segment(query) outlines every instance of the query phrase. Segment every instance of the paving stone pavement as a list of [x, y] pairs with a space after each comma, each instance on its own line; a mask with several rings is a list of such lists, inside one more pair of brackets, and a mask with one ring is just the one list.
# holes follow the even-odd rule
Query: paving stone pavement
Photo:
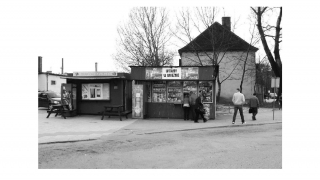
[[138, 121], [139, 125], [135, 130], [144, 133], [159, 133], [167, 131], [179, 131], [196, 129], [207, 128], [214, 128], [225, 127], [259, 125], [273, 123], [282, 123], [282, 110], [275, 109], [275, 111], [269, 108], [260, 108], [257, 117], [257, 121], [251, 121], [251, 114], [248, 113], [248, 109], [244, 107], [244, 116], [246, 121], [246, 125], [242, 125], [239, 112], [238, 113], [235, 125], [232, 124], [233, 110], [228, 108], [223, 110], [219, 109], [215, 120], [210, 120], [204, 124], [200, 119], [198, 124], [190, 120], [186, 122], [182, 119], [155, 118], [147, 119], [133, 119], [130, 117], [124, 118], [121, 122], [118, 117], [110, 117], [112, 118], [105, 117], [105, 120], [100, 120], [102, 116], [84, 115], [73, 117], [68, 117], [65, 119], [59, 116], [55, 117], [52, 115], [48, 118], [46, 118], [47, 114], [46, 110], [39, 108], [38, 113], [38, 144], [48, 143], [91, 140], [98, 139], [113, 133], [121, 129], [130, 129], [130, 125]]

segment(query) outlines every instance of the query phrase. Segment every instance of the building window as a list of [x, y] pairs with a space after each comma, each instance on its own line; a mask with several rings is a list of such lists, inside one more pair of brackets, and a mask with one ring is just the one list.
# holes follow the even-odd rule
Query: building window
[[55, 80], [51, 80], [51, 85], [56, 85], [56, 81]]
[[110, 100], [110, 84], [108, 83], [104, 83], [102, 84], [82, 84], [82, 99], [85, 100]]

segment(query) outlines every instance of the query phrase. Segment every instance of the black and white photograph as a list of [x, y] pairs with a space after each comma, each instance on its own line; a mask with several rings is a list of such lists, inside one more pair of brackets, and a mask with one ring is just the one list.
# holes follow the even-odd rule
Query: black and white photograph
[[[297, 46], [308, 46], [315, 52], [316, 44], [308, 44], [302, 36], [309, 36], [319, 28], [318, 16], [302, 11], [299, 19], [294, 20], [296, 9], [280, 2], [259, 4], [250, 1], [239, 6], [234, 1], [217, 3], [213, 1], [157, 3], [142, 1], [131, 2], [126, 0], [115, 1], [89, 0], [51, 1], [22, 1], [16, 0], [0, 2], [0, 39], [1, 59], [10, 61], [2, 71], [6, 73], [5, 79], [10, 79], [9, 74], [16, 74], [9, 84], [4, 81], [5, 86], [18, 87], [17, 92], [27, 98], [18, 100], [3, 103], [11, 111], [5, 114], [4, 121], [14, 115], [19, 128], [12, 131], [3, 131], [3, 137], [13, 133], [15, 146], [6, 145], [2, 156], [6, 163], [17, 172], [21, 169], [33, 179], [96, 179], [141, 178], [172, 179], [178, 175], [183, 178], [248, 179], [283, 179], [287, 178], [312, 179], [320, 156], [316, 153], [319, 148], [312, 148], [317, 140], [308, 137], [320, 137], [316, 129], [320, 122], [314, 122], [318, 98], [315, 99], [318, 89], [307, 87], [317, 83], [310, 71], [315, 71], [319, 64], [305, 61], [311, 58], [307, 51], [299, 51], [309, 58], [297, 58]], [[7, 172], [2, 179], [19, 179], [23, 177]], [[38, 102], [34, 99], [36, 86], [38, 90]], [[320, 37], [313, 36], [316, 43]], [[311, 23], [303, 22], [304, 17]], [[11, 159], [6, 155], [9, 150]], [[38, 104], [38, 111], [34, 108]]]

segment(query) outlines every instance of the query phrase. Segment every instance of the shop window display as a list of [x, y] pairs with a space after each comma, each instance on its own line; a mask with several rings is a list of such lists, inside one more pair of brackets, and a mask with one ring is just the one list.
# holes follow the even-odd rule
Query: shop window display
[[153, 84], [152, 90], [153, 96], [152, 98], [153, 102], [166, 102], [166, 82], [164, 81], [154, 81]]
[[190, 91], [191, 91], [197, 95], [197, 81], [184, 81], [183, 84], [183, 93], [190, 93]]
[[183, 96], [182, 89], [182, 81], [169, 81], [168, 84], [168, 102], [177, 103], [181, 103], [182, 101]]
[[199, 91], [202, 91], [204, 97], [203, 100], [204, 103], [212, 103], [213, 101], [213, 82], [211, 81], [199, 81]]

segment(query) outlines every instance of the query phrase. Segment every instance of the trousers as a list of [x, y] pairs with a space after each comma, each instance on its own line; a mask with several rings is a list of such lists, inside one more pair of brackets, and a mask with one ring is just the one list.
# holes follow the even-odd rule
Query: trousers
[[243, 123], [244, 122], [243, 109], [242, 105], [234, 105], [234, 109], [233, 122], [235, 122], [237, 114], [238, 109], [239, 110], [242, 122]]

